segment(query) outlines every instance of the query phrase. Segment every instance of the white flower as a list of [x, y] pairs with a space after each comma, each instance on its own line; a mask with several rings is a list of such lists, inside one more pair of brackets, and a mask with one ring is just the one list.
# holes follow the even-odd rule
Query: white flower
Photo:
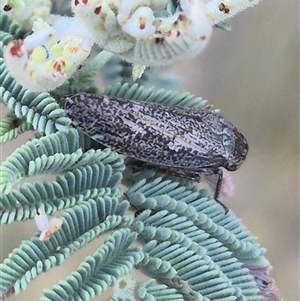
[[153, 11], [148, 7], [139, 7], [132, 15], [131, 17], [127, 17], [126, 14], [120, 14], [117, 16], [119, 24], [122, 26], [123, 31], [124, 31], [133, 37], [137, 39], [146, 39], [150, 36], [153, 35], [156, 29], [154, 25], [153, 26], [153, 22], [155, 19], [153, 13]]
[[35, 220], [37, 227], [41, 232], [39, 239], [39, 240], [44, 241], [48, 240], [53, 234], [61, 228], [62, 223], [62, 219], [60, 218], [53, 218], [49, 219], [44, 210], [44, 208], [40, 207], [42, 208], [38, 209], [37, 213], [35, 216]]
[[88, 36], [82, 36], [80, 30], [78, 36], [75, 27], [73, 27], [74, 35], [65, 35], [68, 31], [64, 32], [58, 28], [57, 30], [41, 20], [37, 20], [33, 26], [34, 33], [28, 36], [23, 40], [9, 43], [4, 50], [4, 56], [7, 67], [11, 75], [21, 84], [26, 88], [35, 91], [47, 91], [52, 90], [63, 84], [77, 69], [79, 65], [83, 63], [90, 53], [93, 42]]
[[190, 22], [190, 26], [187, 32], [196, 39], [203, 39], [203, 44], [207, 45], [206, 44], [212, 33], [213, 27], [213, 22], [209, 18], [207, 14], [204, 2], [201, 0], [193, 0], [195, 1], [187, 0], [180, 0], [180, 4], [182, 8], [185, 15]]

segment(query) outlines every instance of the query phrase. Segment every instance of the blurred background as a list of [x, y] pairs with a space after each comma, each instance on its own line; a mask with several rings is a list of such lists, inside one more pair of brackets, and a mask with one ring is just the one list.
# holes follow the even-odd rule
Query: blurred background
[[[236, 16], [228, 22], [232, 27], [231, 33], [215, 29], [209, 45], [198, 57], [168, 69], [166, 73], [179, 76], [181, 80], [180, 90], [189, 92], [205, 99], [216, 108], [244, 134], [248, 141], [250, 148], [247, 159], [240, 169], [232, 174], [235, 187], [234, 197], [224, 201], [243, 222], [253, 235], [258, 237], [258, 242], [267, 249], [266, 256], [273, 265], [273, 274], [282, 297], [287, 301], [299, 301], [299, 295], [299, 118], [299, 4], [297, 0], [278, 1], [264, 0], [259, 5]], [[83, 250], [61, 267], [41, 276], [31, 284], [27, 292], [9, 300], [38, 300], [44, 287], [49, 287], [57, 281], [57, 275], [61, 279], [74, 269], [85, 256], [96, 249], [95, 243], [87, 250]], [[34, 223], [30, 222], [1, 226], [0, 237], [1, 246], [0, 251], [1, 261], [6, 258], [13, 248], [18, 247], [22, 240], [30, 238], [36, 230]], [[11, 142], [1, 147], [1, 162], [17, 147], [26, 141], [28, 137], [21, 136], [19, 140]], [[1, 113], [5, 115], [5, 109], [1, 106]]]

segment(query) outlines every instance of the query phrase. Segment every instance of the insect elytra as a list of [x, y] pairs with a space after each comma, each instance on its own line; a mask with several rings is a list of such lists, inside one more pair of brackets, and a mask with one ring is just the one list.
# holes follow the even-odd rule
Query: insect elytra
[[238, 131], [236, 127], [215, 111], [210, 109], [196, 109], [174, 106], [164, 106], [156, 103], [142, 102], [112, 97], [88, 94], [77, 94], [66, 98], [65, 103], [66, 114], [72, 119], [73, 124], [102, 145], [120, 153], [144, 162], [144, 166], [181, 177], [200, 181], [202, 175], [212, 175], [217, 174], [219, 176], [215, 193], [215, 198], [217, 201], [222, 181], [222, 167], [230, 171], [238, 169], [245, 159], [248, 151], [248, 144], [243, 134]]

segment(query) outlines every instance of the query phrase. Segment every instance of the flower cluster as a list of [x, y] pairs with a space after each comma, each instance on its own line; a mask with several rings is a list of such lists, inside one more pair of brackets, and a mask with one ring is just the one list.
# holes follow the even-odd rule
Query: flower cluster
[[93, 44], [90, 38], [77, 35], [64, 35], [61, 39], [54, 28], [38, 18], [33, 25], [33, 34], [28, 36], [23, 40], [9, 43], [5, 49], [4, 56], [7, 65], [12, 76], [25, 87], [33, 91], [46, 91], [51, 90], [61, 85], [77, 70], [78, 66], [87, 58], [90, 53], [91, 48]]
[[[91, 33], [96, 43], [108, 51], [118, 54], [125, 60], [134, 64], [150, 66], [165, 66], [196, 55], [206, 46], [211, 35], [213, 27], [213, 22], [208, 18], [203, 0], [179, 0], [180, 6], [176, 8], [172, 15], [166, 7], [165, 16], [159, 17], [155, 17], [156, 10], [161, 9], [161, 4], [156, 1], [116, 1], [108, 0], [104, 1], [90, 0], [72, 0], [72, 9], [76, 18], [78, 18]], [[152, 6], [148, 5], [152, 2]]]
[[13, 76], [25, 87], [37, 91], [52, 90], [64, 83], [77, 69], [89, 55], [93, 44], [97, 44], [103, 49], [119, 56], [123, 59], [135, 65], [144, 66], [166, 66], [195, 56], [206, 46], [212, 33], [213, 25], [229, 17], [246, 8], [256, 4], [261, 0], [234, 0], [221, 2], [213, 0], [179, 0], [175, 8], [174, 1], [166, 0], [140, 0], [136, 1], [126, 0], [71, 0], [71, 7], [74, 14], [72, 18], [50, 15], [51, 0], [12, 0], [4, 6], [3, 10], [23, 27], [33, 26], [33, 34], [24, 40], [9, 44], [5, 50], [5, 57], [7, 66]]

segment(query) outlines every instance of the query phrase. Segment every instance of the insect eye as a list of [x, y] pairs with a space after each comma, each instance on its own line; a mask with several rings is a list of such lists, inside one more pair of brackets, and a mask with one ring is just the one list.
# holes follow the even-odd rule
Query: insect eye
[[229, 161], [226, 163], [225, 162], [224, 168], [226, 168], [226, 170], [230, 171], [234, 171], [239, 168], [240, 164], [239, 162], [235, 161], [232, 160], [231, 162], [231, 160]]

